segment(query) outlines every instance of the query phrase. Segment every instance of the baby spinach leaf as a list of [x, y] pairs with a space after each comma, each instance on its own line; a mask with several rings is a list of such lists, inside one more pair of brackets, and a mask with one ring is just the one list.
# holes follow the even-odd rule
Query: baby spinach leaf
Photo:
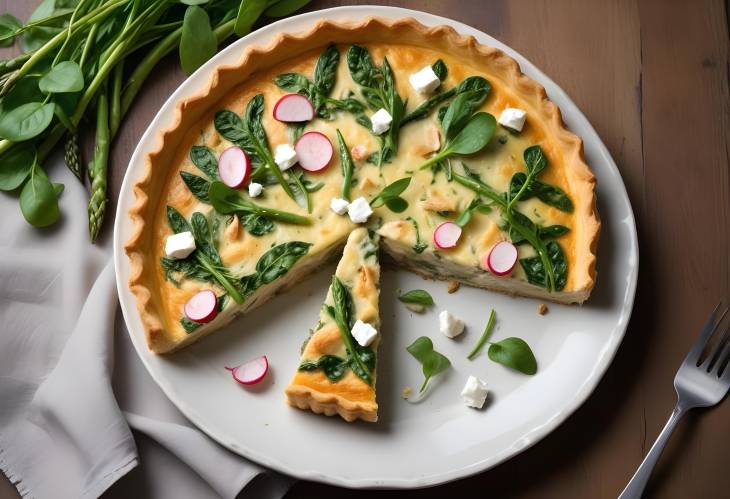
[[398, 296], [399, 300], [404, 303], [409, 303], [427, 306], [431, 306], [434, 305], [434, 301], [431, 295], [427, 291], [420, 289], [415, 289], [402, 294]]
[[218, 175], [218, 162], [212, 150], [206, 146], [192, 146], [189, 155], [191, 162], [211, 180], [219, 180]]
[[[525, 200], [536, 197], [546, 204], [565, 212], [572, 213], [574, 208], [572, 202], [566, 193], [558, 187], [550, 184], [544, 183], [537, 179], [533, 179], [527, 188], [525, 188], [520, 198], [521, 200]], [[514, 198], [521, 189], [527, 179], [527, 175], [523, 172], [517, 172], [511, 177], [509, 188], [509, 194], [510, 198]]]
[[529, 346], [524, 340], [514, 337], [510, 337], [495, 343], [492, 343], [488, 350], [488, 355], [491, 360], [518, 371], [524, 374], [533, 375], [537, 372], [537, 362]]
[[166, 208], [166, 212], [168, 224], [172, 231], [176, 234], [183, 232], [193, 231], [192, 230], [186, 219], [174, 208], [168, 205]]
[[258, 286], [270, 283], [290, 270], [293, 265], [303, 256], [308, 253], [311, 244], [298, 241], [289, 241], [275, 246], [262, 255], [256, 266], [257, 282]]
[[558, 238], [567, 233], [571, 230], [569, 228], [561, 225], [551, 225], [546, 227], [540, 227], [538, 231], [539, 236], [544, 239], [549, 238]]
[[450, 150], [450, 154], [454, 154], [467, 155], [476, 153], [485, 147], [492, 138], [496, 125], [496, 119], [490, 114], [481, 112], [472, 116], [472, 117], [458, 134], [446, 144], [445, 149]]
[[208, 197], [210, 202], [218, 213], [225, 214], [237, 214], [240, 216], [247, 214], [253, 214], [273, 220], [300, 225], [310, 225], [311, 221], [309, 218], [291, 213], [271, 208], [258, 205], [245, 198], [243, 198], [237, 190], [231, 188], [219, 181], [213, 181], [208, 190]]
[[332, 355], [324, 355], [315, 361], [305, 361], [300, 364], [299, 370], [304, 371], [309, 371], [322, 370], [327, 378], [332, 382], [336, 382], [342, 379], [348, 368], [348, 360]]
[[184, 171], [180, 171], [180, 176], [192, 194], [201, 201], [206, 203], [210, 203], [208, 193], [210, 186], [210, 182], [202, 177], [194, 175]]
[[470, 221], [472, 217], [473, 212], [477, 211], [481, 213], [487, 213], [491, 212], [491, 207], [483, 202], [479, 196], [475, 196], [470, 203], [464, 211], [459, 215], [455, 221], [456, 224], [462, 227], [466, 226]]
[[[555, 277], [555, 289], [559, 291], [563, 289], [567, 281], [567, 259], [560, 245], [555, 241], [549, 241], [545, 246], [547, 251], [547, 255]], [[548, 287], [544, 264], [542, 259], [538, 256], [535, 256], [521, 259], [520, 263], [526, 274], [527, 278], [530, 283], [539, 285], [544, 287]]]
[[240, 4], [236, 19], [234, 26], [234, 31], [236, 35], [240, 37], [244, 36], [250, 32], [253, 25], [256, 21], [267, 8], [268, 4], [267, 0], [243, 0]]
[[216, 244], [213, 240], [207, 219], [201, 212], [194, 212], [191, 218], [190, 224], [196, 244], [196, 251], [199, 251], [217, 265], [223, 264], [216, 248]]
[[57, 196], [53, 186], [45, 173], [35, 160], [31, 168], [29, 180], [25, 184], [20, 195], [20, 205], [21, 211], [25, 219], [32, 225], [36, 227], [45, 227], [54, 223], [59, 219], [60, 215], [58, 204]]
[[430, 379], [434, 376], [448, 369], [451, 365], [450, 361], [443, 355], [434, 350], [432, 341], [427, 336], [421, 336], [405, 349], [422, 364], [422, 368], [425, 379], [419, 391], [420, 393], [424, 392]]
[[50, 124], [54, 115], [54, 103], [31, 102], [20, 106], [0, 116], [0, 137], [15, 142], [20, 142], [28, 140], [35, 137], [43, 132]]
[[265, 217], [254, 214], [250, 214], [246, 215], [243, 215], [239, 218], [240, 222], [251, 235], [259, 237], [271, 232], [274, 230], [274, 225], [272, 221]]
[[84, 78], [80, 66], [75, 61], [63, 61], [52, 67], [44, 76], [43, 74], [38, 83], [39, 89], [45, 93], [68, 93], [81, 91], [84, 87]]
[[9, 191], [16, 189], [23, 183], [30, 173], [34, 163], [35, 155], [29, 146], [25, 145], [16, 145], [0, 157], [0, 190]]
[[432, 66], [432, 69], [434, 72], [442, 82], [447, 78], [448, 74], [448, 67], [442, 59], [438, 59]]
[[496, 312], [492, 308], [486, 327], [485, 325], [485, 329], [477, 342], [467, 357], [469, 360], [473, 360], [479, 353], [483, 347], [488, 341], [492, 333], [496, 319]]
[[416, 235], [416, 242], [412, 249], [415, 253], [420, 254], [426, 249], [428, 248], [428, 244], [423, 242], [421, 238], [418, 222], [412, 217], [409, 216], [405, 219], [413, 224]]
[[13, 43], [16, 32], [22, 27], [22, 22], [10, 14], [4, 14], [0, 16], [0, 47], [7, 47], [12, 45]]
[[399, 195], [406, 190], [411, 181], [411, 177], [405, 177], [395, 181], [387, 186], [370, 201], [370, 205], [374, 208], [385, 205], [394, 212], [399, 213], [408, 208], [408, 202]]
[[297, 11], [308, 4], [312, 0], [278, 0], [269, 7], [264, 12], [266, 16], [275, 18], [288, 16]]
[[235, 144], [241, 145], [241, 143], [245, 142], [247, 137], [247, 133], [244, 127], [243, 121], [240, 116], [233, 112], [228, 110], [221, 110], [216, 113], [214, 119], [214, 125], [218, 133], [227, 140]]
[[[481, 77], [475, 76], [471, 76], [462, 81], [459, 85], [448, 90], [437, 93], [433, 95], [423, 102], [416, 108], [404, 116], [401, 122], [401, 127], [413, 121], [427, 117], [437, 106], [455, 96], [467, 92], [476, 91], [472, 98], [478, 101], [475, 109], [483, 103], [491, 90], [491, 86], [488, 81]], [[439, 109], [438, 114], [438, 121], [442, 122], [448, 107], [444, 106]]]
[[[209, 17], [205, 10], [196, 5], [190, 5], [185, 11], [179, 47], [179, 55], [181, 66], [184, 72], [189, 75], [193, 73], [197, 68], [201, 66], [215, 54], [217, 50], [217, 39], [212, 29]], [[249, 0], [241, 3], [251, 3]]]

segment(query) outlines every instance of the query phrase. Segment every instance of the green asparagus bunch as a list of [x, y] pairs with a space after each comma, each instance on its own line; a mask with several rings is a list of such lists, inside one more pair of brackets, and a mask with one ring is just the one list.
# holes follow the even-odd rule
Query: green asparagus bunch
[[7, 60], [0, 60], [0, 190], [17, 192], [23, 216], [34, 226], [42, 227], [54, 224], [61, 217], [57, 201], [64, 187], [51, 181], [41, 165], [57, 145], [63, 145], [67, 167], [82, 181], [85, 175], [77, 138], [92, 124], [96, 125], [94, 154], [86, 169], [91, 189], [88, 210], [90, 238], [95, 241], [101, 229], [106, 211], [109, 149], [122, 121], [147, 77], [163, 57], [177, 48], [182, 69], [189, 75], [215, 54], [219, 45], [231, 35], [245, 36], [262, 15], [273, 17], [287, 16], [305, 6], [311, 0], [43, 0], [25, 24], [9, 14], [0, 15], [0, 46], [10, 46], [18, 39], [24, 54]]

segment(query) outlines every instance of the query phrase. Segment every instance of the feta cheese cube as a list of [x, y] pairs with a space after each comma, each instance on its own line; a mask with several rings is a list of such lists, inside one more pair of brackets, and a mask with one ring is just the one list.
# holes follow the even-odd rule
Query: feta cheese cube
[[410, 75], [409, 80], [411, 85], [416, 91], [424, 94], [433, 92], [437, 88], [440, 86], [441, 82], [439, 78], [433, 70], [431, 66], [426, 66], [419, 71]]
[[370, 117], [371, 122], [372, 126], [372, 131], [375, 135], [379, 135], [387, 131], [390, 127], [393, 118], [386, 109], [381, 108]]
[[499, 124], [514, 131], [518, 132], [522, 131], [526, 118], [526, 111], [516, 108], [507, 108], [502, 111], [498, 120]]
[[373, 211], [368, 202], [364, 197], [360, 197], [348, 204], [348, 214], [351, 220], [355, 223], [365, 223], [368, 219], [370, 215], [372, 215]]
[[461, 334], [464, 330], [465, 325], [464, 322], [456, 317], [447, 310], [442, 310], [439, 315], [439, 324], [441, 333], [450, 338], [453, 338]]
[[282, 172], [292, 167], [298, 160], [297, 153], [291, 145], [287, 144], [281, 144], [276, 146], [274, 161], [279, 167]]
[[167, 258], [181, 259], [185, 258], [191, 254], [196, 248], [194, 237], [190, 231], [186, 231], [180, 233], [174, 234], [167, 237], [165, 245], [165, 254]]
[[461, 393], [464, 401], [468, 407], [478, 408], [482, 408], [488, 395], [488, 390], [485, 382], [474, 376], [469, 376], [465, 385]]
[[373, 326], [358, 319], [353, 326], [351, 331], [352, 335], [359, 344], [364, 347], [369, 346], [374, 340], [377, 336], [378, 332]]
[[250, 182], [248, 186], [248, 190], [249, 196], [254, 198], [259, 196], [262, 192], [263, 188], [262, 184], [254, 182]]
[[347, 200], [340, 198], [332, 198], [330, 203], [330, 207], [332, 211], [339, 215], [345, 215], [348, 211], [349, 202]]

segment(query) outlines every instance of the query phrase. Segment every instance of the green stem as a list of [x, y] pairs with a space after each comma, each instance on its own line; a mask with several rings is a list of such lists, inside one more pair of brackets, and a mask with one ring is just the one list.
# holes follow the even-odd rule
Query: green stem
[[450, 155], [451, 151], [447, 146], [438, 153], [430, 158], [425, 162], [419, 166], [418, 170], [423, 170], [428, 168], [442, 160]]
[[94, 23], [88, 33], [79, 64], [80, 68], [83, 69], [87, 61], [95, 42], [98, 31], [99, 23]]
[[236, 287], [223, 275], [219, 271], [216, 265], [211, 262], [206, 256], [199, 251], [196, 251], [196, 258], [200, 264], [204, 267], [227, 292], [236, 303], [243, 303], [244, 299]]
[[116, 136], [121, 120], [121, 96], [123, 81], [124, 59], [115, 66], [112, 84], [110, 117], [110, 133], [111, 137]]
[[311, 225], [311, 221], [309, 218], [291, 213], [257, 205], [253, 205], [251, 211], [257, 215], [274, 220], [297, 225]]
[[476, 357], [488, 340], [491, 335], [495, 323], [496, 317], [496, 312], [492, 309], [490, 313], [489, 319], [484, 331], [476, 344], [467, 357], [469, 360], [473, 360], [474, 357]]
[[430, 379], [430, 376], [426, 376], [428, 377], [425, 377], [424, 381], [420, 388], [419, 393], [423, 393], [425, 390]]

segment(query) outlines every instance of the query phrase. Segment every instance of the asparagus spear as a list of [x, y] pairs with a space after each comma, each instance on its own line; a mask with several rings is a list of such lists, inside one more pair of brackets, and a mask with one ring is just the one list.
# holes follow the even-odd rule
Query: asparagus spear
[[99, 95], [97, 105], [97, 116], [96, 139], [94, 158], [89, 164], [88, 172], [91, 183], [91, 196], [88, 207], [89, 223], [89, 232], [92, 243], [96, 240], [105, 215], [107, 200], [107, 180], [108, 160], [110, 141], [109, 116], [109, 106], [106, 87], [103, 87]]

